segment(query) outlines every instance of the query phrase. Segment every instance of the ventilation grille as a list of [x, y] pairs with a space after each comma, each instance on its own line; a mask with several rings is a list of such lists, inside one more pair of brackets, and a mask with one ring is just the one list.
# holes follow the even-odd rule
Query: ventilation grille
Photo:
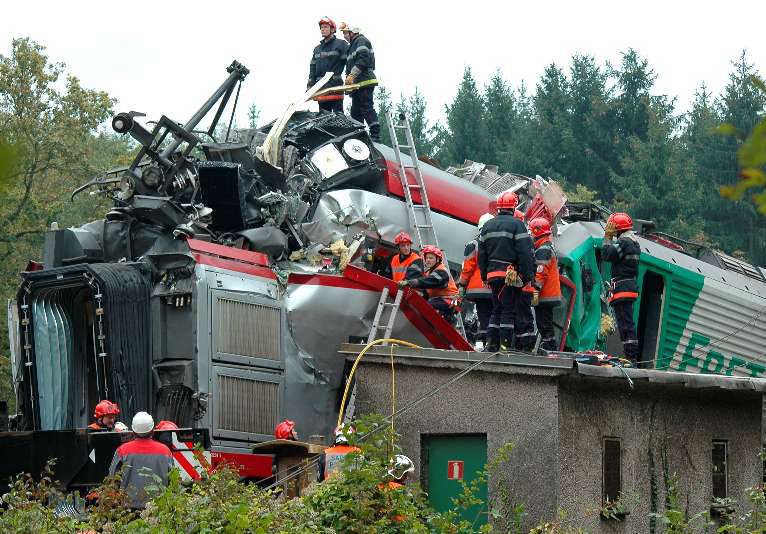
[[262, 305], [227, 299], [218, 297], [217, 338], [217, 352], [267, 359], [276, 361], [280, 360], [280, 309]]
[[271, 435], [276, 425], [279, 411], [279, 384], [275, 383], [224, 375], [218, 375], [218, 400], [216, 404], [216, 429], [224, 431]]

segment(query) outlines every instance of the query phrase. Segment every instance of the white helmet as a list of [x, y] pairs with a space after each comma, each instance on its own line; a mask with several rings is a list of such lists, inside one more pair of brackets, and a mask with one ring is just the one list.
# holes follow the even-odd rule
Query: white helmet
[[145, 436], [149, 434], [153, 431], [155, 425], [152, 416], [146, 412], [137, 412], [133, 418], [131, 428], [134, 433], [138, 436]]
[[345, 424], [340, 426], [336, 427], [335, 431], [335, 435], [334, 442], [336, 445], [341, 444], [348, 444], [348, 440], [346, 435], [355, 432], [354, 426], [346, 425]]
[[342, 32], [348, 31], [349, 32], [358, 34], [362, 32], [359, 26], [347, 24], [346, 22], [342, 22], [339, 27], [339, 30]]
[[495, 216], [490, 213], [484, 213], [479, 219], [478, 224], [478, 228], [481, 229], [487, 221], [488, 221], [494, 218], [494, 217]]
[[415, 469], [414, 464], [410, 458], [402, 454], [398, 454], [393, 458], [392, 467], [388, 470], [388, 474], [393, 478], [397, 480], [402, 480], [407, 475], [413, 473]]
[[119, 432], [123, 432], [128, 430], [128, 426], [125, 423], [121, 422], [116, 422], [114, 426], [114, 431]]

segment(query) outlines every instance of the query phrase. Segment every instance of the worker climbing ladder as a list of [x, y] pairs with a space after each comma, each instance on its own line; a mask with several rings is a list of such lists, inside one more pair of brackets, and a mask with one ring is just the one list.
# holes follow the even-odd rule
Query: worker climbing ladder
[[[413, 229], [418, 249], [422, 250], [425, 245], [433, 245], [439, 247], [438, 238], [434, 229], [427, 190], [420, 168], [415, 143], [408, 118], [404, 113], [399, 113], [398, 122], [394, 122], [393, 114], [386, 112], [386, 120], [394, 152], [407, 207], [410, 225]], [[457, 309], [456, 313], [457, 329], [465, 338], [465, 332], [461, 313]], [[411, 162], [405, 163], [401, 150], [405, 150]], [[387, 295], [382, 295], [378, 310], [388, 299]], [[370, 331], [370, 342], [374, 339], [378, 331]], [[449, 263], [445, 254], [443, 261], [449, 272]], [[401, 132], [404, 133], [405, 143], [399, 141]], [[398, 304], [391, 312], [395, 314], [398, 309]], [[392, 314], [391, 319], [392, 326], [394, 318]]]

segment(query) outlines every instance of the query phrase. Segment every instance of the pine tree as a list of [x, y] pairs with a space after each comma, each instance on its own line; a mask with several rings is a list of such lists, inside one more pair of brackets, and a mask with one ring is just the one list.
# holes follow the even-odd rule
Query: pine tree
[[452, 103], [446, 107], [447, 119], [447, 132], [444, 149], [445, 164], [456, 164], [461, 163], [466, 159], [491, 163], [488, 159], [491, 155], [488, 145], [488, 136], [485, 115], [484, 103], [470, 68], [466, 67], [456, 96]]
[[392, 110], [392, 107], [390, 91], [384, 86], [379, 86], [375, 92], [375, 98], [377, 106], [377, 112], [379, 119], [381, 131], [381, 137], [382, 143], [391, 146], [391, 142], [389, 130], [386, 118], [386, 114]]
[[485, 87], [483, 96], [485, 111], [485, 118], [488, 140], [488, 163], [494, 163], [503, 168], [507, 168], [507, 157], [509, 145], [512, 141], [517, 124], [516, 112], [513, 91], [497, 69]]
[[257, 106], [257, 105], [254, 101], [248, 109], [248, 120], [249, 128], [257, 128], [257, 123], [260, 116], [260, 111]]
[[656, 77], [655, 73], [649, 68], [647, 60], [640, 57], [634, 49], [631, 48], [622, 53], [622, 61], [620, 69], [611, 74], [616, 78], [618, 93], [616, 100], [618, 130], [622, 139], [634, 136], [646, 141], [649, 129], [650, 101], [650, 92], [654, 84]]

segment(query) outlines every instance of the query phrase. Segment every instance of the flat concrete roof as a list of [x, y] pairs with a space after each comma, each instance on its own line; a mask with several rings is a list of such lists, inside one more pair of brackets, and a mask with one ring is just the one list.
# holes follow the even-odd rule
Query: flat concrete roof
[[[570, 357], [546, 357], [517, 352], [494, 354], [426, 348], [413, 348], [401, 346], [374, 346], [368, 350], [360, 363], [390, 364], [392, 355], [396, 364], [421, 367], [463, 369], [479, 362], [483, 362], [475, 370], [487, 372], [544, 376], [568, 376], [628, 382], [631, 386], [635, 383], [650, 383], [662, 386], [680, 386], [690, 389], [717, 389], [733, 391], [765, 393], [766, 389], [766, 378], [743, 377], [631, 368], [600, 366], [576, 363], [575, 354]], [[339, 352], [344, 355], [348, 361], [354, 361], [365, 345], [351, 344], [343, 344]]]

